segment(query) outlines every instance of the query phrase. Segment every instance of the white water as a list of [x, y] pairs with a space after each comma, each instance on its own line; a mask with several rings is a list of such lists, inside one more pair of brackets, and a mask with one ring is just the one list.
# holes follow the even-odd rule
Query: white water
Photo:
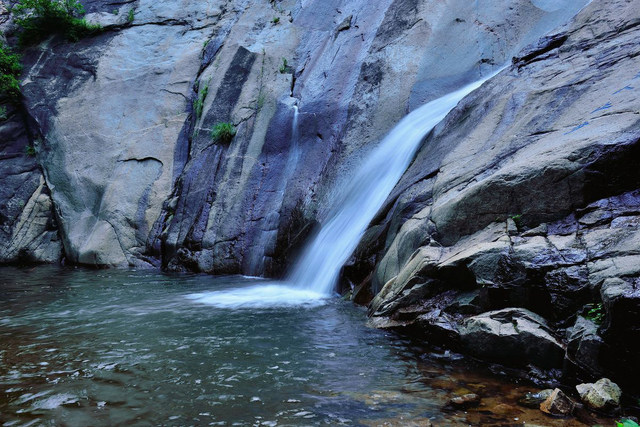
[[349, 181], [336, 199], [326, 221], [318, 234], [306, 249], [285, 283], [256, 286], [246, 288], [197, 294], [190, 296], [194, 300], [221, 308], [266, 307], [309, 304], [326, 298], [332, 295], [341, 268], [356, 248], [367, 227], [409, 165], [423, 139], [462, 99], [500, 71], [428, 103], [412, 112], [400, 121], [364, 161], [354, 177]]

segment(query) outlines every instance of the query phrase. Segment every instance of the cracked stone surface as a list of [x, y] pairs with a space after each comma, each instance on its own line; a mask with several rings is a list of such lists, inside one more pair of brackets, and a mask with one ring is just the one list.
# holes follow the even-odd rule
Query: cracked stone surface
[[[632, 361], [638, 351], [637, 321], [632, 319], [640, 308], [637, 296], [640, 273], [639, 199], [640, 175], [636, 166], [640, 153], [640, 52], [636, 41], [640, 33], [640, 10], [634, 2], [625, 0], [591, 1], [571, 22], [515, 55], [512, 65], [465, 99], [429, 134], [416, 158], [372, 224], [345, 273], [344, 281], [375, 296], [369, 306], [374, 326], [417, 331], [435, 341], [478, 354], [491, 354], [491, 344], [469, 346], [468, 319], [497, 310], [528, 310], [540, 316], [566, 348], [565, 375], [586, 378], [601, 372], [630, 388], [640, 373]], [[523, 339], [518, 351], [523, 355], [532, 343]], [[526, 356], [526, 360], [543, 366], [543, 359]], [[501, 334], [497, 333], [484, 343], [497, 343]], [[375, 269], [370, 281], [363, 279]]]

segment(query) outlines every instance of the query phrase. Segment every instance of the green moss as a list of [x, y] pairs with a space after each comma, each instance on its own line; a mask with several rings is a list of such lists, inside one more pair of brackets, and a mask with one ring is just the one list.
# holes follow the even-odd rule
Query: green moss
[[135, 14], [134, 9], [130, 9], [128, 13], [127, 20], [128, 23], [133, 23], [133, 22], [135, 18]]
[[0, 42], [0, 96], [14, 101], [18, 99], [21, 93], [18, 78], [22, 68], [20, 64], [20, 56], [11, 52], [11, 51], [4, 43]]
[[235, 126], [231, 123], [227, 122], [222, 122], [216, 124], [213, 129], [211, 135], [214, 142], [220, 143], [225, 145], [230, 143], [233, 138], [236, 134]]
[[278, 17], [274, 17], [271, 22], [275, 25], [276, 25], [280, 22], [280, 18]]
[[58, 34], [70, 41], [76, 41], [80, 39], [97, 33], [102, 30], [101, 25], [90, 24], [83, 19], [84, 9], [78, 0], [20, 0], [12, 9], [16, 24], [20, 27], [19, 38], [20, 44], [24, 46], [28, 45], [37, 44], [51, 35]]

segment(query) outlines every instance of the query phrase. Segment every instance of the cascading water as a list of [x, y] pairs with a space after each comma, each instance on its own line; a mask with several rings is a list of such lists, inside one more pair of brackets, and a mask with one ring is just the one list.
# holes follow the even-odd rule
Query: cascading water
[[332, 294], [340, 269], [355, 249], [369, 224], [407, 168], [422, 140], [462, 99], [500, 71], [426, 104], [412, 112], [400, 121], [365, 160], [353, 179], [349, 181], [335, 201], [321, 230], [306, 249], [285, 283], [275, 284], [271, 282], [265, 285], [229, 291], [213, 292], [191, 295], [194, 300], [224, 308], [251, 307], [267, 307], [288, 305], [315, 304]]

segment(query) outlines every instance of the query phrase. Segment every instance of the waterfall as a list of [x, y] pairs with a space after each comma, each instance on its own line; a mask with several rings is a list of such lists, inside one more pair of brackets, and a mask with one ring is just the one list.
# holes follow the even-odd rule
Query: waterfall
[[396, 125], [362, 164], [354, 177], [349, 180], [331, 209], [327, 220], [323, 225], [319, 233], [306, 249], [287, 280], [299, 287], [323, 294], [329, 294], [333, 291], [341, 268], [355, 250], [367, 227], [409, 165], [423, 139], [457, 104], [465, 96], [482, 85], [490, 76], [430, 102], [411, 112]]
[[[331, 207], [328, 216], [317, 235], [306, 248], [285, 283], [275, 284], [271, 282], [261, 286], [197, 294], [189, 296], [197, 301], [223, 308], [255, 307], [266, 307], [309, 304], [314, 305], [320, 300], [332, 294], [341, 268], [356, 248], [367, 227], [409, 165], [424, 137], [467, 95], [479, 87], [487, 80], [502, 70], [428, 103], [410, 113], [398, 123], [364, 161], [354, 177], [348, 180]], [[297, 152], [293, 161], [297, 162]]]

